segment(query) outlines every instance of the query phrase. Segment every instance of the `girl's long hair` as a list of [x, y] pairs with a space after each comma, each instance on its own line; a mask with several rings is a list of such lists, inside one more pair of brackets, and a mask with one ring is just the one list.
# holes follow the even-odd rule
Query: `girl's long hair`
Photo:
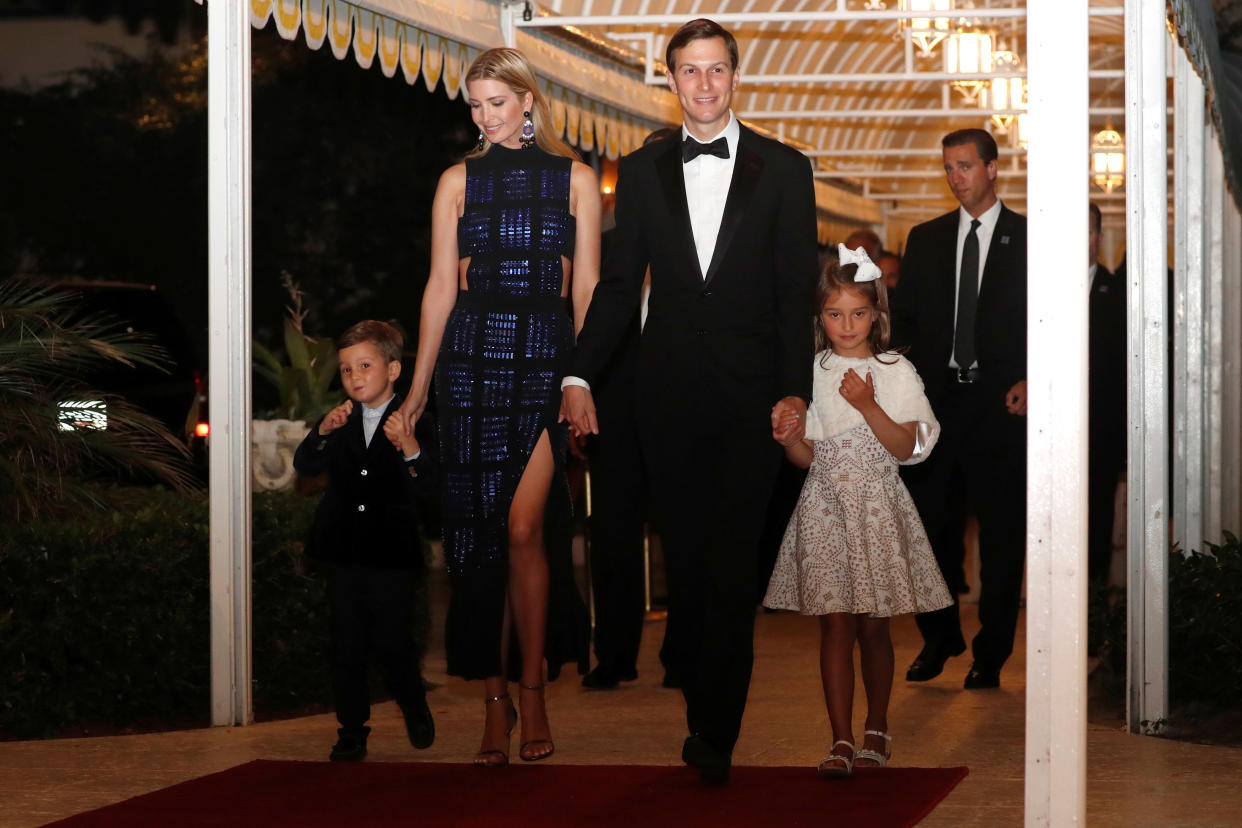
[[[505, 84], [520, 97], [529, 92], [533, 99], [530, 111], [537, 145], [548, 153], [580, 160], [580, 156], [565, 142], [554, 128], [547, 100], [540, 89], [535, 75], [528, 61], [520, 51], [510, 48], [494, 48], [481, 53], [471, 65], [466, 75], [466, 83], [483, 79], [496, 80]], [[492, 144], [484, 136], [481, 149], [477, 147], [467, 154], [465, 158], [474, 158], [487, 154]]]
[[824, 360], [833, 347], [822, 319], [822, 310], [829, 299], [837, 290], [846, 289], [856, 291], [870, 301], [873, 309], [872, 324], [866, 339], [873, 355], [879, 360], [880, 355], [888, 351], [891, 333], [891, 319], [886, 288], [883, 278], [862, 282], [855, 282], [854, 278], [858, 268], [856, 264], [841, 265], [836, 257], [831, 256], [824, 268], [817, 283], [815, 294], [814, 330], [816, 353], [825, 352]]

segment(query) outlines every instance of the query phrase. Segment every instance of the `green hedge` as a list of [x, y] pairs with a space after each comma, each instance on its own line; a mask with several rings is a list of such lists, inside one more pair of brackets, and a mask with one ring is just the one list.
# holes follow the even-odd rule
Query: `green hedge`
[[[113, 509], [70, 522], [25, 523], [0, 526], [0, 739], [51, 736], [82, 725], [184, 726], [209, 722], [209, 571], [207, 497], [146, 489], [127, 493]], [[303, 557], [303, 543], [317, 499], [286, 492], [253, 495], [253, 686], [256, 715], [265, 718], [299, 711], [310, 705], [331, 703], [327, 669], [327, 610], [323, 578]], [[425, 589], [416, 597], [417, 639], [421, 650], [428, 624]]]
[[[1222, 545], [1207, 544], [1207, 552], [1185, 555], [1175, 547], [1169, 556], [1169, 699], [1175, 707], [1205, 704], [1232, 708], [1242, 696], [1242, 632], [1238, 631], [1242, 613], [1242, 542], [1226, 531]], [[1104, 660], [1106, 690], [1123, 694], [1126, 669], [1127, 642], [1125, 591], [1114, 588], [1096, 590], [1090, 604], [1091, 644]]]

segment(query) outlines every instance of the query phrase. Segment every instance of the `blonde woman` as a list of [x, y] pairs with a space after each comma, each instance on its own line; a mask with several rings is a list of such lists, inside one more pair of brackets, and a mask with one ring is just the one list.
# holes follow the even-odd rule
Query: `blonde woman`
[[[473, 152], [441, 175], [433, 205], [431, 269], [422, 304], [417, 359], [405, 413], [416, 416], [425, 406], [434, 375], [441, 451], [443, 541], [453, 591], [445, 629], [449, 674], [484, 680], [485, 727], [475, 764], [492, 766], [508, 764], [509, 738], [521, 711], [520, 759], [533, 762], [552, 755], [554, 748], [545, 706], [543, 666], [549, 602], [549, 569], [543, 534], [548, 495], [563, 496], [567, 427], [557, 422], [561, 379], [599, 275], [600, 197], [596, 176], [558, 136], [529, 62], [515, 49], [501, 48], [482, 52], [466, 74], [467, 99], [480, 136]], [[506, 681], [517, 675], [519, 704], [515, 706]]]

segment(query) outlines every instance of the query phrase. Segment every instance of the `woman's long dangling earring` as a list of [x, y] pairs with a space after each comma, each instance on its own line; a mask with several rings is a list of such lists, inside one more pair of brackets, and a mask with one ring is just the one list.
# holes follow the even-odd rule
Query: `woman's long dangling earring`
[[485, 147], [485, 134], [481, 129], [480, 131], [476, 145], [476, 151], [482, 151]]
[[522, 129], [521, 135], [519, 139], [523, 148], [530, 148], [535, 142], [535, 132], [530, 111], [525, 111], [523, 115], [525, 119]]

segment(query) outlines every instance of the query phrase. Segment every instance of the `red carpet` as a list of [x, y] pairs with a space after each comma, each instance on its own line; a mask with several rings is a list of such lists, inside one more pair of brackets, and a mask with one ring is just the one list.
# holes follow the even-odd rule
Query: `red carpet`
[[259, 760], [54, 823], [58, 826], [292, 826], [475, 826], [640, 826], [867, 826], [873, 828], [916, 825], [968, 774], [965, 767], [929, 769], [905, 768], [862, 770], [846, 781], [817, 780], [812, 769], [799, 767], [735, 767], [728, 786], [705, 787], [691, 767], [516, 765], [503, 769], [482, 769], [460, 764], [414, 763], [367, 763], [353, 764]]

